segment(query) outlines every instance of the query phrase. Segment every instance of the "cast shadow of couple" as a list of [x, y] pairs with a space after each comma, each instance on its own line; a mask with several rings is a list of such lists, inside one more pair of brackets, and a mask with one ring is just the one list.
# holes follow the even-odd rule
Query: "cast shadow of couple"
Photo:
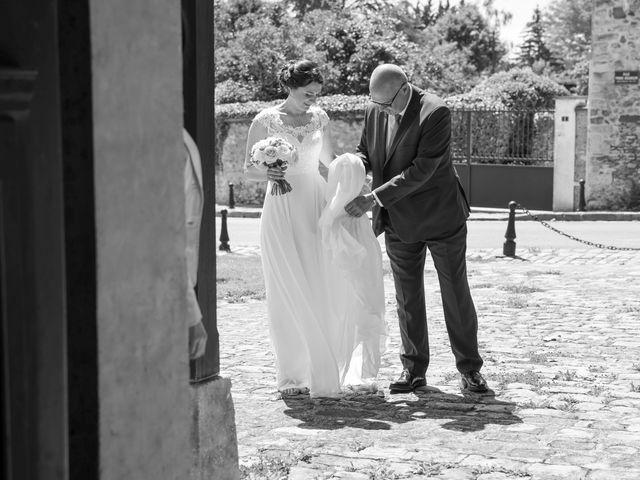
[[482, 394], [467, 392], [457, 395], [444, 392], [434, 387], [425, 387], [410, 394], [383, 396], [381, 391], [376, 394], [347, 394], [339, 399], [311, 399], [307, 396], [287, 397], [283, 399], [288, 408], [283, 412], [289, 416], [302, 421], [298, 428], [334, 430], [346, 427], [359, 428], [365, 430], [390, 430], [393, 423], [402, 424], [413, 421], [426, 420], [449, 420], [441, 428], [454, 431], [470, 432], [483, 430], [487, 424], [509, 425], [522, 423], [522, 419], [513, 413], [517, 407], [515, 403], [497, 400], [494, 392], [490, 390]]

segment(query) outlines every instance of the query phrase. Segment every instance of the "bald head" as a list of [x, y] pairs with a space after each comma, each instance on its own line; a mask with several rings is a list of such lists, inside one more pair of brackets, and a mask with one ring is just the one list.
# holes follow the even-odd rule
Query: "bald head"
[[382, 64], [375, 68], [371, 76], [369, 84], [371, 94], [376, 93], [383, 95], [394, 92], [404, 83], [408, 81], [408, 79], [405, 73], [399, 66], [392, 64]]
[[409, 100], [411, 93], [411, 87], [408, 82], [408, 79], [404, 71], [396, 65], [390, 64], [382, 64], [375, 68], [371, 76], [369, 84], [370, 97], [372, 101], [378, 109], [388, 114], [397, 114], [403, 110]]

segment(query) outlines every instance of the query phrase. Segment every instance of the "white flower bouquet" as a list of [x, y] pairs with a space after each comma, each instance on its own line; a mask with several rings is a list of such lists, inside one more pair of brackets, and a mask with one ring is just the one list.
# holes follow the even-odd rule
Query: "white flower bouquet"
[[[284, 139], [276, 137], [269, 137], [254, 144], [251, 151], [250, 163], [255, 166], [263, 165], [267, 167], [276, 166], [287, 166], [291, 163], [295, 162], [297, 153], [294, 147]], [[271, 195], [285, 194], [293, 190], [290, 184], [286, 179], [280, 179], [272, 182]]]

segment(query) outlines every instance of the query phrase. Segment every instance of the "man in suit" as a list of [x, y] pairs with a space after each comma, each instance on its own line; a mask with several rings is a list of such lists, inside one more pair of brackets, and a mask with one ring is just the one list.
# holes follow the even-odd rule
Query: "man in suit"
[[425, 375], [429, 362], [429, 348], [424, 289], [424, 263], [428, 247], [438, 275], [446, 325], [457, 368], [461, 375], [460, 386], [465, 391], [484, 392], [488, 386], [480, 373], [483, 362], [478, 351], [476, 312], [468, 285], [466, 267], [466, 222], [469, 212], [467, 201], [452, 163], [450, 147], [451, 123], [450, 110], [440, 98], [411, 85], [402, 69], [396, 65], [384, 64], [374, 70], [370, 79], [370, 95], [372, 104], [366, 109], [363, 129], [357, 152], [373, 179], [371, 192], [357, 197], [344, 207], [349, 215], [360, 216], [373, 206], [373, 227], [376, 235], [384, 233], [387, 252], [393, 272], [402, 345], [401, 360], [404, 368], [397, 381], [390, 383], [390, 393], [410, 392], [426, 385]]

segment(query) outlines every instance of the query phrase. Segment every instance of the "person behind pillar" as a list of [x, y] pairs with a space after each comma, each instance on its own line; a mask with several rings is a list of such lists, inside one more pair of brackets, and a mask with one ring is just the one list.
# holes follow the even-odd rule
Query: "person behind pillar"
[[451, 118], [450, 111], [443, 100], [412, 85], [401, 68], [391, 64], [382, 64], [373, 71], [369, 82], [371, 104], [366, 110], [361, 139], [356, 151], [372, 176], [372, 192], [356, 197], [344, 207], [348, 214], [359, 217], [373, 206], [373, 227], [376, 235], [385, 234], [385, 243], [394, 279], [402, 349], [400, 357], [403, 369], [398, 379], [390, 384], [391, 393], [409, 392], [426, 386], [426, 373], [430, 358], [424, 288], [424, 269], [426, 250], [430, 252], [439, 280], [446, 327], [463, 391], [486, 392], [487, 384], [480, 372], [483, 362], [478, 351], [477, 318], [467, 279], [465, 254], [469, 206], [452, 163], [450, 146]]
[[183, 129], [183, 142], [185, 151], [184, 160], [185, 215], [186, 221], [186, 254], [188, 281], [188, 299], [189, 353], [190, 360], [201, 357], [205, 353], [207, 338], [207, 334], [202, 322], [202, 314], [196, 297], [195, 286], [197, 282], [198, 260], [200, 228], [203, 205], [202, 168], [198, 148], [186, 129]]

